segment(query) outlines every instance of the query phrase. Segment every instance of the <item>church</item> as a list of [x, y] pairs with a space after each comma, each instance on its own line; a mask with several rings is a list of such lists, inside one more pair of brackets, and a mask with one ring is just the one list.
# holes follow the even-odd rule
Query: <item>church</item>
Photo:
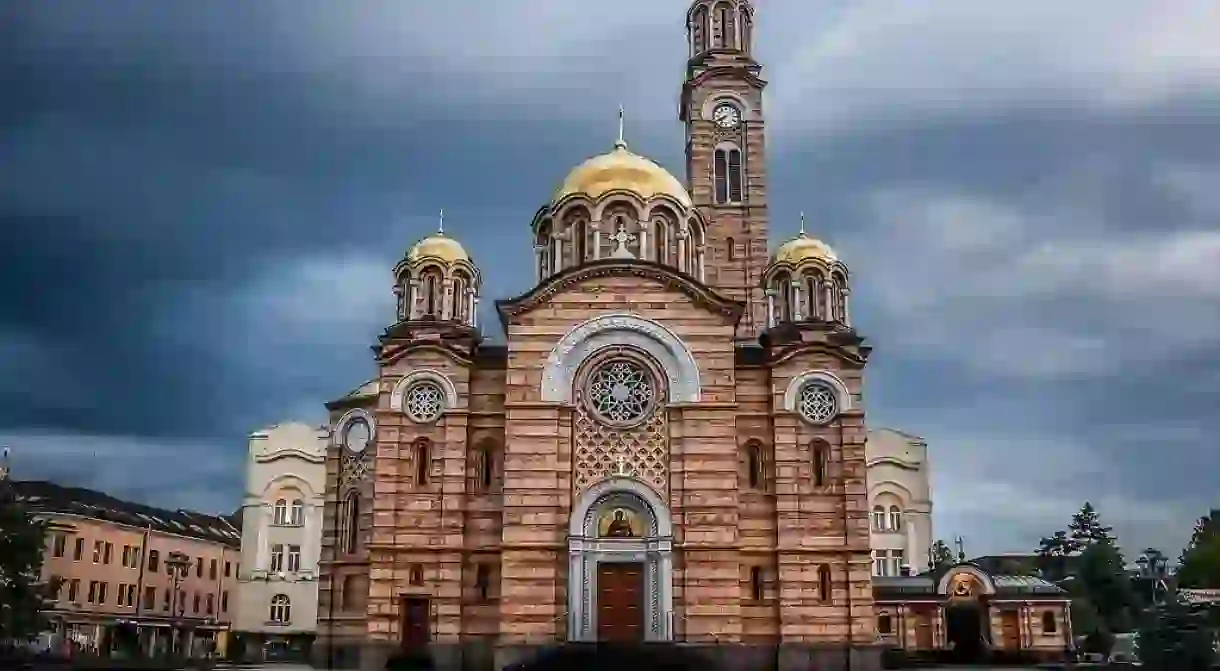
[[467, 668], [499, 668], [561, 641], [673, 641], [733, 650], [728, 668], [879, 669], [880, 648], [874, 604], [863, 380], [870, 349], [852, 322], [850, 269], [831, 247], [804, 229], [770, 251], [762, 68], [753, 56], [755, 11], [748, 0], [696, 0], [685, 17], [689, 56], [678, 113], [685, 126], [685, 180], [631, 149], [623, 137], [569, 171], [529, 223], [534, 257], [533, 288], [493, 302], [504, 340], [492, 344], [477, 316], [486, 297], [480, 268], [458, 239], [440, 231], [414, 243], [392, 271], [398, 312], [373, 347], [377, 377], [328, 405], [330, 418], [315, 654], [333, 666], [377, 668], [395, 648], [422, 646]]

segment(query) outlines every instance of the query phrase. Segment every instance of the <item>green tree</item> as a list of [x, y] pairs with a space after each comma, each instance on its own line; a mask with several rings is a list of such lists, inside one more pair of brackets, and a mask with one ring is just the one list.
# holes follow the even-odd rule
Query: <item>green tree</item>
[[1125, 633], [1133, 629], [1140, 602], [1132, 582], [1125, 568], [1125, 562], [1119, 549], [1112, 542], [1104, 541], [1090, 545], [1082, 552], [1074, 568], [1074, 580], [1070, 583], [1073, 595], [1087, 599], [1097, 614], [1100, 628], [1110, 633]]
[[1057, 531], [1051, 536], [1042, 538], [1037, 553], [1036, 564], [1043, 578], [1056, 582], [1061, 581], [1068, 576], [1068, 557], [1075, 555], [1080, 548], [1078, 544], [1070, 537], [1066, 531]]
[[1212, 509], [1208, 515], [1199, 519], [1196, 525], [1189, 544], [1182, 554], [1180, 561], [1181, 567], [1177, 574], [1178, 583], [1183, 587], [1195, 589], [1206, 588], [1220, 588], [1220, 510]]
[[1175, 598], [1170, 598], [1163, 604], [1153, 609], [1143, 621], [1138, 634], [1138, 654], [1145, 670], [1152, 671], [1208, 671], [1216, 660], [1215, 643], [1215, 634], [1208, 625], [1206, 614], [1192, 609], [1186, 604]]
[[1105, 526], [1101, 521], [1098, 513], [1091, 503], [1086, 501], [1078, 512], [1074, 514], [1069, 526], [1067, 534], [1075, 548], [1081, 550], [1090, 545], [1101, 542], [1114, 543], [1113, 531], [1112, 527]]
[[24, 502], [19, 500], [10, 482], [0, 477], [0, 640], [31, 640], [48, 627], [41, 613], [59, 588], [59, 579], [43, 582], [41, 576], [46, 534], [46, 523], [35, 518]]
[[935, 541], [930, 550], [931, 558], [931, 570], [935, 571], [945, 569], [957, 564], [957, 560], [949, 546], [942, 540]]

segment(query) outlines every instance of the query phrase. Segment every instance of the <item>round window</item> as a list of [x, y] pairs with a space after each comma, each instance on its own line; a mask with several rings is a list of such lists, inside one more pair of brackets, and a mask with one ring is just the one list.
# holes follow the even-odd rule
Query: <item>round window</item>
[[445, 407], [445, 393], [437, 383], [430, 381], [423, 381], [413, 385], [405, 392], [403, 403], [405, 413], [413, 421], [417, 423], [429, 423], [438, 419]]
[[362, 418], [357, 418], [350, 421], [345, 428], [343, 436], [343, 443], [347, 449], [353, 452], [361, 452], [367, 447], [371, 439], [372, 435], [370, 427], [367, 421]]
[[815, 424], [824, 424], [830, 421], [837, 415], [839, 410], [837, 397], [835, 390], [826, 385], [816, 382], [812, 382], [802, 387], [798, 400], [798, 413], [808, 421]]
[[648, 415], [655, 398], [654, 386], [647, 368], [636, 362], [628, 359], [613, 359], [595, 369], [588, 380], [587, 389], [588, 402], [592, 410], [602, 420], [613, 425], [629, 425], [641, 421]]

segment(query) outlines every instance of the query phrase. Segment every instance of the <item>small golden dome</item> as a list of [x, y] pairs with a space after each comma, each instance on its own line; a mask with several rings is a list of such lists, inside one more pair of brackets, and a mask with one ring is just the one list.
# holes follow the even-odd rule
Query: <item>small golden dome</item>
[[620, 141], [612, 151], [590, 158], [570, 172], [554, 197], [554, 202], [573, 194], [582, 194], [595, 199], [612, 190], [619, 189], [626, 190], [646, 199], [659, 195], [670, 196], [686, 207], [692, 207], [692, 201], [685, 188], [677, 178], [655, 162], [632, 152]]
[[808, 236], [802, 231], [798, 236], [782, 244], [777, 250], [773, 258], [774, 262], [782, 262], [795, 265], [807, 259], [814, 258], [834, 263], [838, 260], [836, 254], [830, 246], [819, 240]]
[[457, 241], [441, 232], [436, 232], [422, 239], [411, 248], [407, 255], [408, 261], [415, 261], [427, 257], [436, 257], [448, 263], [461, 260], [469, 262], [470, 258], [463, 246]]

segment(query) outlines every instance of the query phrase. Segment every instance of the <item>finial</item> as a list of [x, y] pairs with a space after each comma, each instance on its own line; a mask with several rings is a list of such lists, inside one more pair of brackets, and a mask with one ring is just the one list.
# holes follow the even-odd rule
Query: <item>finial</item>
[[627, 145], [625, 141], [624, 130], [624, 112], [625, 114], [624, 106], [620, 103], [618, 115], [618, 133], [617, 140], [615, 144], [615, 149], [626, 149]]
[[443, 234], [444, 232], [444, 212], [443, 208], [439, 210], [438, 233]]
[[800, 211], [800, 222], [799, 237], [806, 237], [805, 224], [805, 215], [804, 211]]

